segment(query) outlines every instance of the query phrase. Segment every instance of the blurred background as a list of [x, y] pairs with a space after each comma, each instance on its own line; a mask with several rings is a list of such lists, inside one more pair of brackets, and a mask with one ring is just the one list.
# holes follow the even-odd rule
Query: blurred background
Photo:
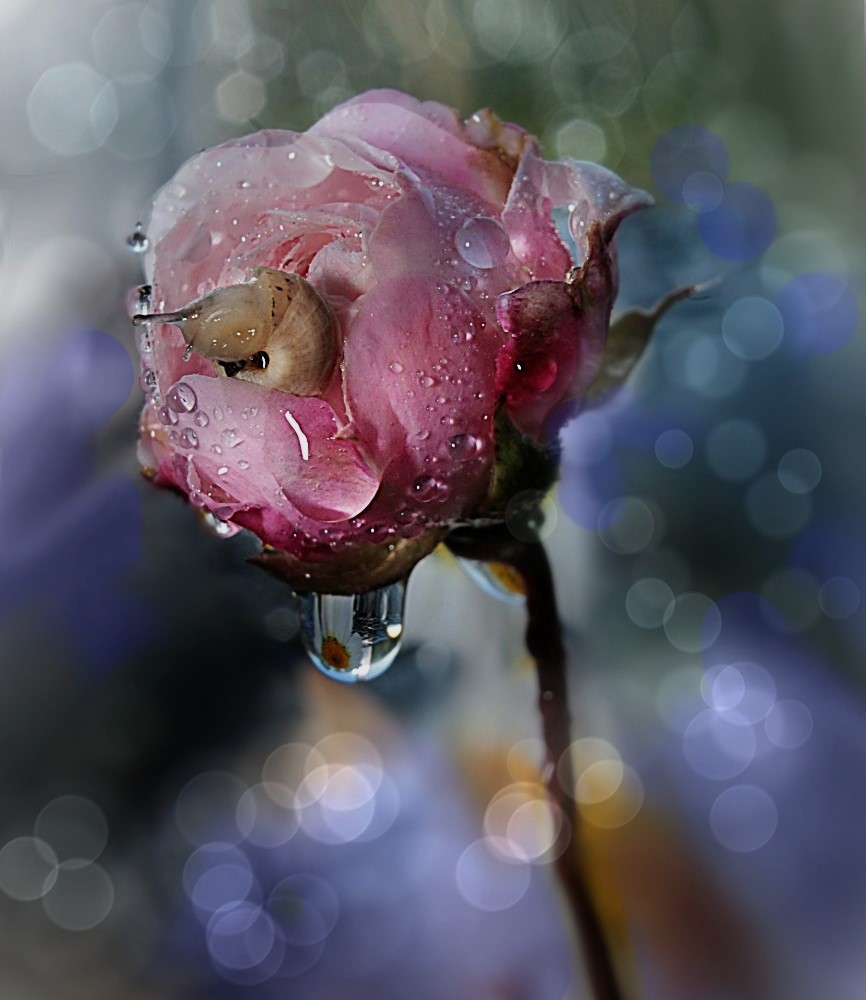
[[546, 156], [598, 160], [656, 196], [657, 208], [629, 219], [620, 231], [621, 307], [646, 306], [678, 284], [719, 280], [669, 313], [625, 392], [563, 430], [563, 473], [544, 522], [569, 644], [578, 797], [595, 896], [633, 998], [862, 998], [866, 993], [866, 715], [862, 658], [866, 644], [863, 426], [864, 192], [864, 9], [855, 1], [730, 4], [717, 0], [323, 0], [319, 3], [266, 0], [0, 0], [0, 644], [0, 993], [11, 1000], [77, 997], [510, 998], [587, 998], [581, 962], [549, 865], [559, 817], [543, 804], [533, 671], [523, 649], [524, 610], [478, 589], [453, 559], [430, 556], [411, 579], [404, 653], [380, 680], [352, 689], [320, 678], [302, 655], [290, 593], [244, 561], [256, 548], [245, 532], [225, 540], [207, 535], [194, 511], [138, 482], [134, 446], [141, 396], [125, 299], [142, 272], [126, 242], [156, 189], [196, 150], [264, 126], [304, 129], [334, 104], [370, 87], [391, 86], [471, 112], [486, 105], [539, 135]]

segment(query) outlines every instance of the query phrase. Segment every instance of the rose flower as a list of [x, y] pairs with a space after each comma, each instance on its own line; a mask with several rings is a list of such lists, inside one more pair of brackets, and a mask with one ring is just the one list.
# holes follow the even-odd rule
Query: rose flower
[[155, 484], [174, 489], [219, 522], [253, 531], [265, 546], [257, 559], [300, 591], [350, 595], [400, 582], [454, 525], [498, 517], [515, 491], [549, 487], [554, 463], [546, 458], [553, 416], [585, 393], [599, 371], [617, 280], [612, 238], [620, 220], [650, 199], [597, 164], [543, 161], [535, 137], [483, 110], [463, 121], [454, 110], [392, 91], [374, 91], [336, 107], [305, 133], [265, 130], [193, 156], [156, 196], [147, 226], [146, 285], [136, 305], [146, 399], [141, 421], [140, 463]]

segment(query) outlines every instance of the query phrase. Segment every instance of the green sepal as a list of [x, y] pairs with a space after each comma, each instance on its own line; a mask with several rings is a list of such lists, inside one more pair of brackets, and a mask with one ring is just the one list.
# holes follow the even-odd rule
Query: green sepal
[[483, 511], [484, 516], [502, 515], [509, 501], [517, 494], [528, 491], [537, 491], [543, 495], [552, 487], [557, 478], [560, 451], [558, 439], [549, 444], [541, 444], [521, 434], [500, 408], [495, 417], [495, 447], [496, 455], [491, 489]]

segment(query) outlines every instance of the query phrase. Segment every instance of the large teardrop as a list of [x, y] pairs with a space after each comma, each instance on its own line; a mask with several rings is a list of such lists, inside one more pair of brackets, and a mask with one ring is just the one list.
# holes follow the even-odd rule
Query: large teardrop
[[354, 595], [342, 595], [306, 593], [296, 595], [301, 622], [301, 635], [304, 646], [314, 665], [328, 677], [346, 683], [371, 680], [385, 672], [395, 659], [400, 649], [402, 635], [406, 585], [404, 580], [385, 587]]

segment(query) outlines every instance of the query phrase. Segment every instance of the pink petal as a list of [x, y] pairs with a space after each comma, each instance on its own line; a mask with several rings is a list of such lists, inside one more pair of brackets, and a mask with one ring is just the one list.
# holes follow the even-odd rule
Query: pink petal
[[377, 211], [387, 202], [392, 185], [391, 176], [339, 143], [329, 139], [270, 132], [247, 137], [244, 144], [230, 143], [196, 156], [183, 167], [175, 179], [158, 194], [147, 229], [153, 246], [146, 260], [158, 308], [176, 309], [219, 285], [243, 280], [255, 265], [280, 266], [298, 240], [312, 237], [313, 223], [303, 216], [311, 211], [319, 216], [318, 247], [294, 255], [307, 263], [323, 242], [365, 225], [365, 211]]
[[[483, 203], [467, 194], [432, 180], [403, 175], [403, 194], [383, 211], [369, 241], [369, 255], [379, 282], [408, 273], [434, 275], [473, 294], [473, 299], [483, 307], [499, 294], [520, 280], [521, 273], [517, 262], [511, 254], [508, 236], [498, 220], [490, 216]], [[484, 232], [489, 242], [496, 243], [494, 257], [485, 259]]]
[[[425, 505], [435, 498], [437, 518], [446, 510], [470, 510], [487, 487], [492, 457], [493, 367], [500, 336], [461, 292], [428, 274], [391, 278], [357, 301], [355, 318], [345, 343], [345, 386], [347, 406], [358, 435], [370, 451], [373, 460], [387, 470], [387, 483], [410, 504], [417, 500]], [[429, 478], [432, 495], [419, 483]], [[432, 490], [433, 481], [443, 489]]]
[[334, 108], [331, 112], [358, 104], [374, 104], [393, 105], [419, 115], [436, 124], [455, 135], [460, 134], [460, 120], [454, 109], [435, 101], [423, 102], [407, 94], [393, 89], [382, 88], [368, 91], [352, 98]]
[[540, 159], [534, 147], [528, 146], [521, 160], [503, 214], [503, 222], [510, 235], [514, 252], [534, 278], [562, 279], [573, 262], [556, 229], [550, 214], [556, 209], [568, 209], [570, 231], [576, 242], [577, 258], [574, 263], [581, 264], [587, 253], [587, 234], [594, 224], [601, 224], [604, 241], [610, 241], [620, 221], [633, 211], [652, 204], [652, 199], [645, 192], [632, 188], [605, 167], [576, 161], [547, 162]]
[[295, 510], [313, 520], [328, 523], [352, 518], [369, 505], [380, 483], [351, 441], [336, 439], [338, 427], [332, 408], [321, 399], [294, 396], [235, 379], [191, 376], [181, 380], [194, 393], [194, 410], [178, 413], [179, 423], [171, 429], [177, 433], [181, 455], [185, 451], [201, 480], [202, 504], [224, 518], [240, 508], [272, 507], [289, 517]]
[[364, 94], [361, 99], [339, 106], [326, 115], [309, 130], [309, 134], [340, 139], [353, 148], [356, 139], [391, 153], [405, 164], [423, 168], [444, 178], [451, 184], [472, 192], [489, 203], [498, 206], [503, 203], [511, 182], [512, 172], [494, 153], [479, 149], [466, 142], [449, 126], [454, 118], [424, 111], [424, 106], [417, 102], [412, 106], [375, 99], [368, 102]]

